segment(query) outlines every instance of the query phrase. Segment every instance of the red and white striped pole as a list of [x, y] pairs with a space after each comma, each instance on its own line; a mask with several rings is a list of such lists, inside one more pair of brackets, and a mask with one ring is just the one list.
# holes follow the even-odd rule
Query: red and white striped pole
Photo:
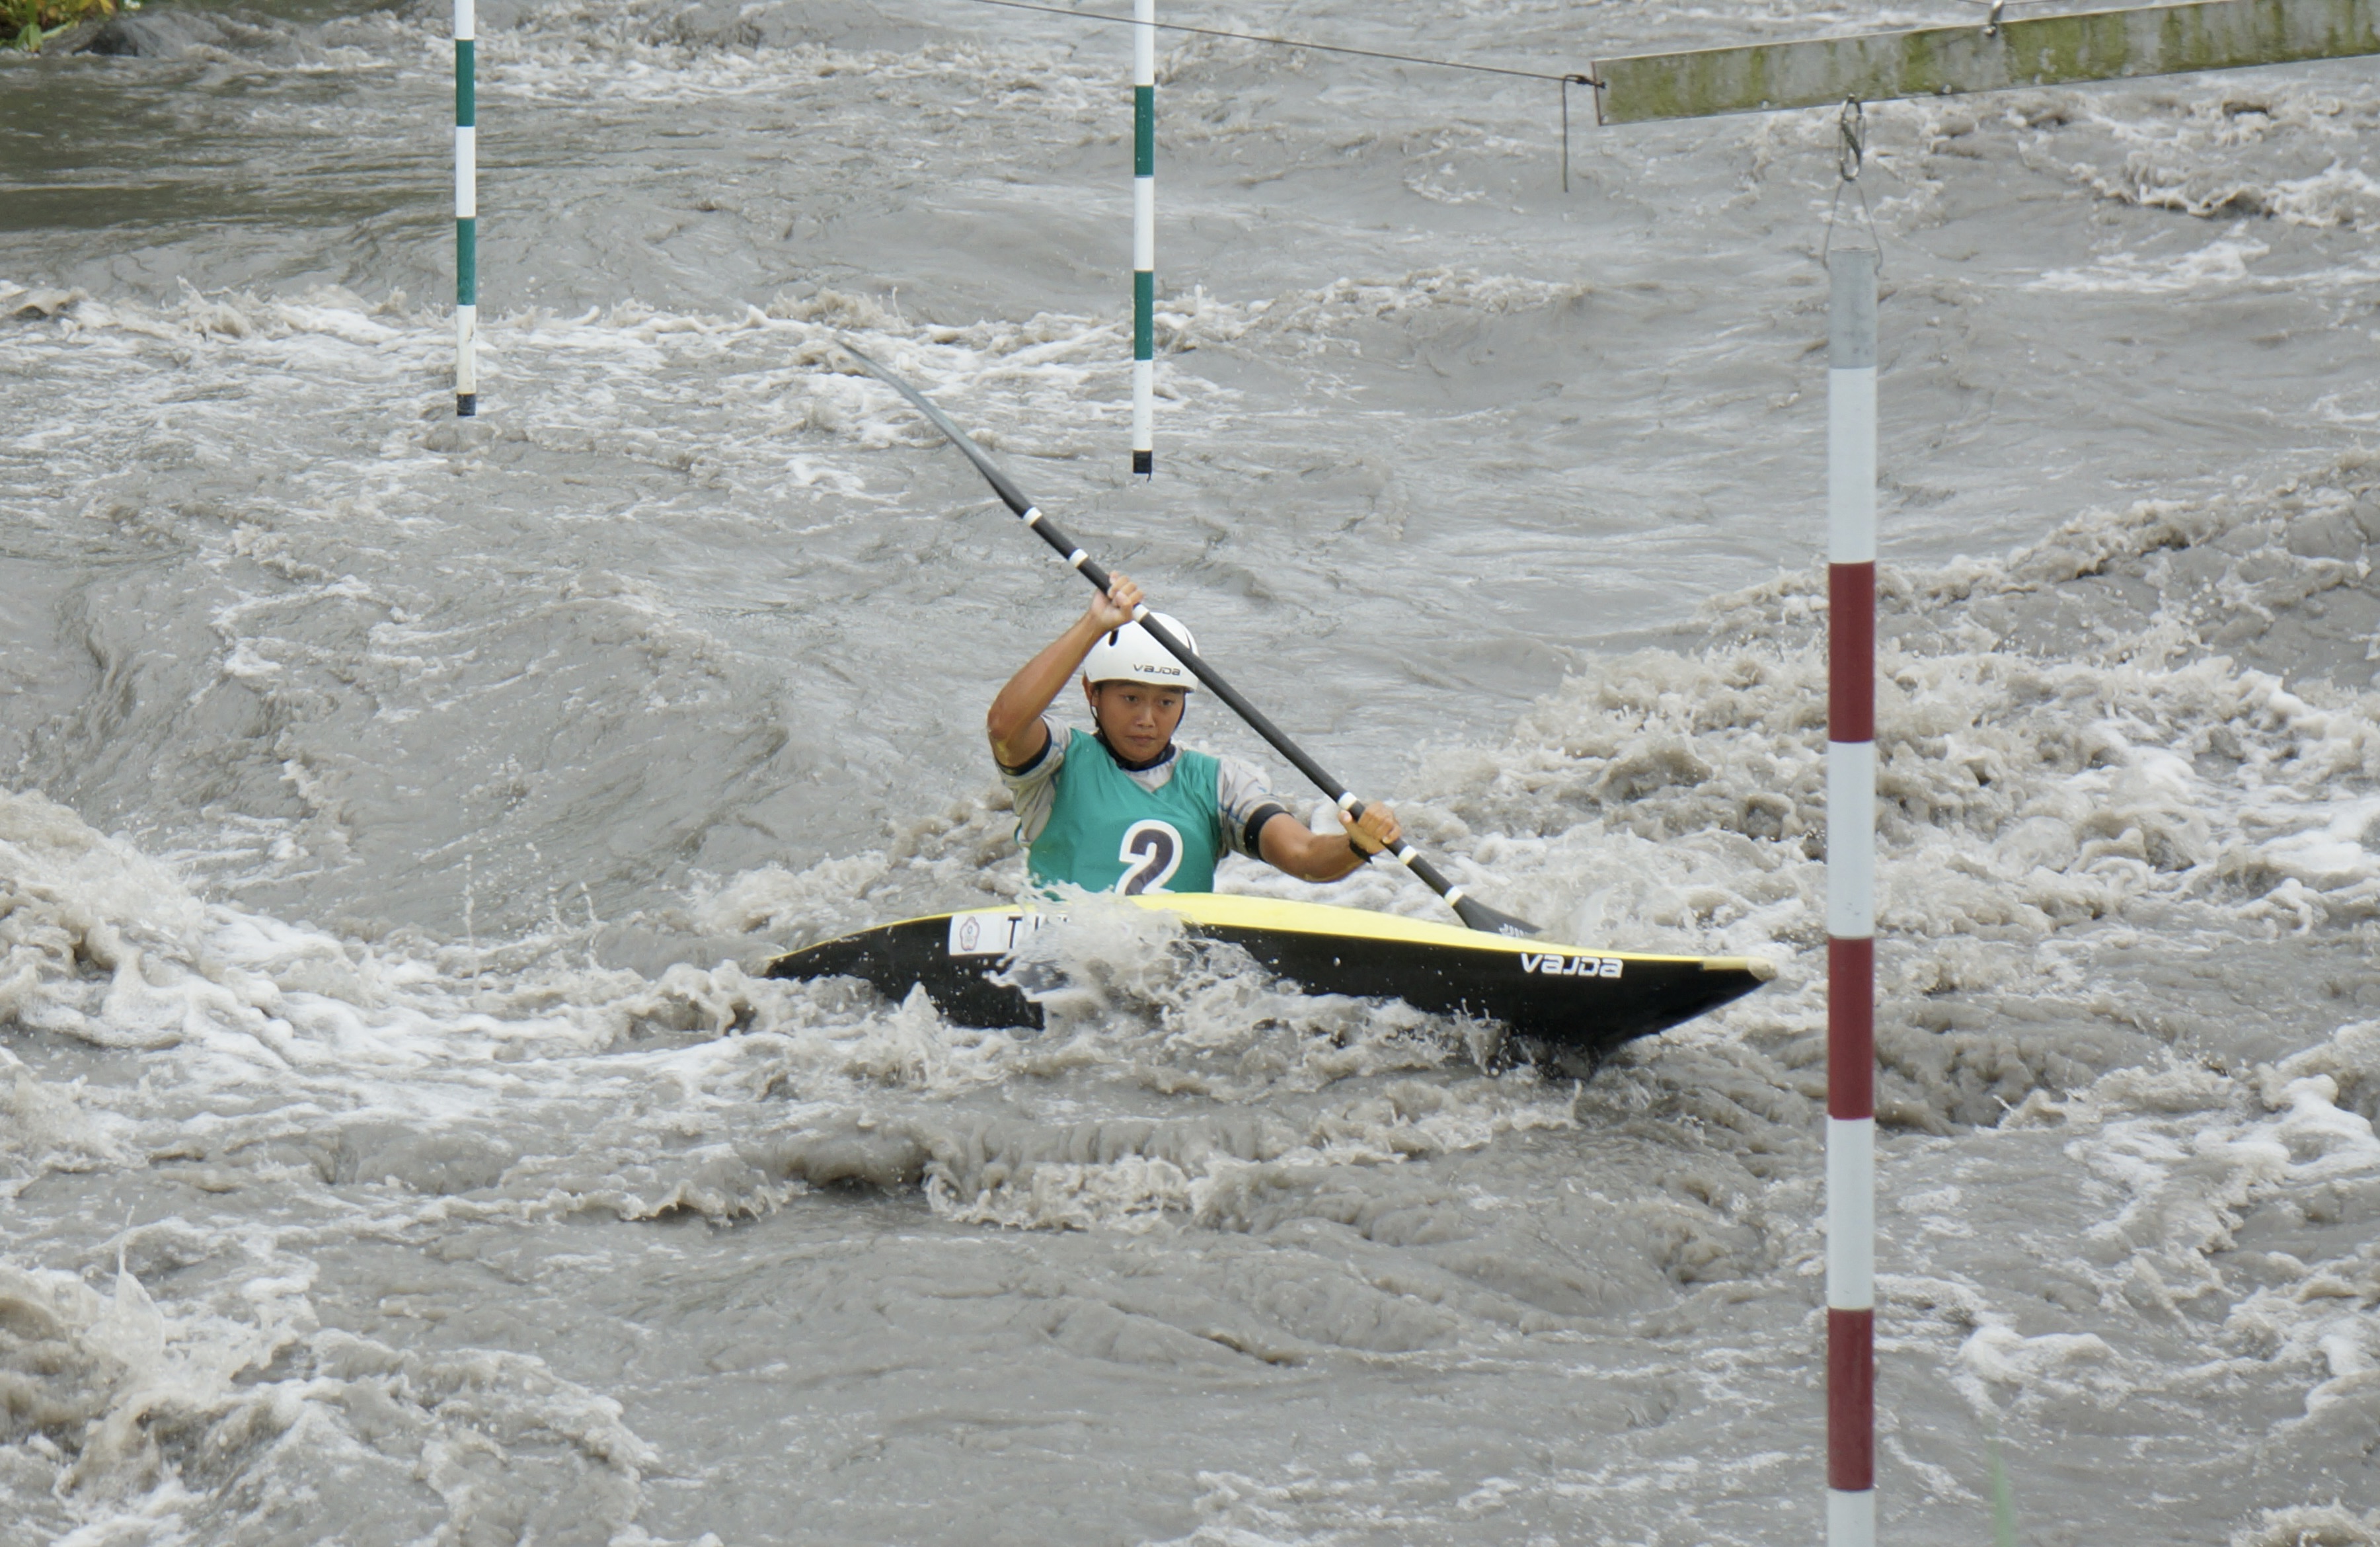
[[1876, 427], [1876, 251], [1849, 249], [1830, 253], [1828, 422], [1829, 594], [1829, 681], [1828, 777], [1828, 1101], [1826, 1154], [1828, 1346], [1828, 1547], [1871, 1547], [1875, 1541], [1874, 1443], [1874, 938], [1876, 760], [1874, 741]]

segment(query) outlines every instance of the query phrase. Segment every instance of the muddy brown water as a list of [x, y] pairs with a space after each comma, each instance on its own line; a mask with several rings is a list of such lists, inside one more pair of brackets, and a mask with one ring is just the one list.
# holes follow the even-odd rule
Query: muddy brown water
[[[447, 18], [436, 8], [148, 6], [88, 53], [0, 67], [0, 1542], [1714, 1543], [1815, 1539], [1821, 1523], [1824, 295], [1830, 114], [1574, 132], [1563, 197], [1552, 87], [1174, 36], [1160, 50], [1159, 479], [1128, 479], [1129, 44], [1119, 30], [926, 0], [839, 5], [481, 6], [482, 417], [452, 418]], [[1879, 1494], [1888, 1540], [1988, 1541], [1995, 1435], [2026, 1541], [2380, 1541], [2380, 649], [2370, 71], [2341, 65], [1871, 108], [1870, 208], [1883, 241]], [[1022, 875], [977, 727], [990, 692], [1081, 603], [964, 466], [830, 347], [840, 330], [935, 392], [1065, 524], [1187, 622], [1238, 684], [1496, 903], [1595, 945], [1769, 956], [1779, 981], [1577, 1083], [1492, 1069], [1493, 1029], [1289, 991], [1223, 956], [1184, 966], [1162, 923], [1085, 908], [1060, 944], [1085, 989], [1039, 1035], [950, 1028], [928, 1003], [758, 978], [772, 951], [870, 922], [1014, 895]], [[1952, 11], [1436, 4], [1388, 12], [1330, 1], [1180, 18], [1536, 68], [1639, 49], [1948, 18]], [[1429, 894], [1379, 871], [1317, 895], [1427, 917]], [[1261, 758], [1252, 737], [1196, 704], [1195, 740]], [[1229, 888], [1306, 894], [1245, 867]]]

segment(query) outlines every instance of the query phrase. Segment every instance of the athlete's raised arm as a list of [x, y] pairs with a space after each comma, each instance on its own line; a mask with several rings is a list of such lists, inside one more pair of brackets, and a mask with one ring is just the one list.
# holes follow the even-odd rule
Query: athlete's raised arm
[[1021, 769], [1035, 761], [1047, 744], [1048, 734], [1043, 716], [1101, 636], [1131, 621], [1133, 610], [1146, 600], [1139, 587], [1125, 575], [1116, 573], [1107, 592], [1097, 593], [1091, 605], [1067, 630], [1023, 666], [998, 693], [988, 712], [986, 727], [995, 758], [1003, 768]]

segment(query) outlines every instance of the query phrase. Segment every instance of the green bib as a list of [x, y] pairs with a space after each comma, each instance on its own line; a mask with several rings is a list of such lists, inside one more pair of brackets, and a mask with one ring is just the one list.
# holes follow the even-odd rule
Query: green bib
[[1041, 886], [1068, 882], [1089, 891], [1210, 893], [1223, 842], [1218, 803], [1219, 762], [1212, 755], [1176, 749], [1171, 780], [1153, 794], [1135, 782], [1095, 737], [1075, 728], [1056, 774], [1053, 805], [1042, 832], [1028, 847], [1028, 871]]

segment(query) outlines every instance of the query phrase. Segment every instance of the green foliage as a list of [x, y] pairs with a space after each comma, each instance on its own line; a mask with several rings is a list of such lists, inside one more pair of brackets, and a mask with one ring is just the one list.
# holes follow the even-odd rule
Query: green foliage
[[116, 0], [0, 0], [0, 40], [6, 40], [6, 45], [36, 52], [46, 38], [86, 20], [112, 15], [118, 9]]

